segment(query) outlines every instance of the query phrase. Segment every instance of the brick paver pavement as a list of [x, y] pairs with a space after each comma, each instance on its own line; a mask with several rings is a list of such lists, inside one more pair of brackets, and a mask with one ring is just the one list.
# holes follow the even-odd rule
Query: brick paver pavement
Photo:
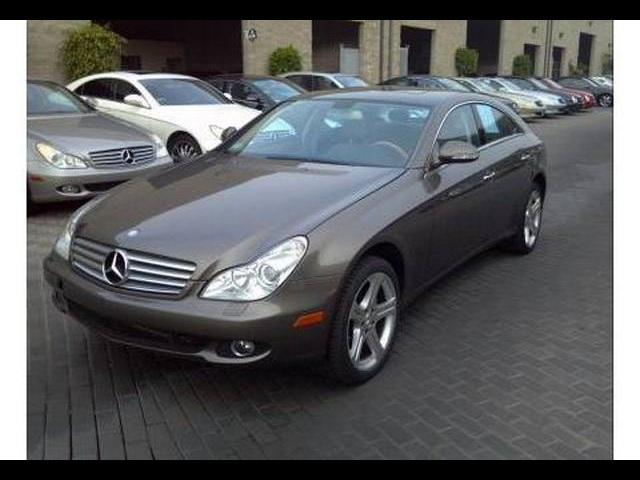
[[535, 253], [524, 258], [490, 250], [441, 281], [407, 310], [391, 357], [382, 373], [358, 389], [340, 387], [308, 367], [231, 369], [167, 357], [105, 342], [55, 310], [47, 295], [40, 265], [73, 206], [53, 206], [28, 220], [28, 458], [94, 458], [212, 458], [217, 459], [282, 458], [427, 459], [450, 458], [612, 458], [612, 111], [596, 109], [579, 115], [538, 121], [532, 126], [547, 143], [550, 163], [548, 198], [541, 241]]

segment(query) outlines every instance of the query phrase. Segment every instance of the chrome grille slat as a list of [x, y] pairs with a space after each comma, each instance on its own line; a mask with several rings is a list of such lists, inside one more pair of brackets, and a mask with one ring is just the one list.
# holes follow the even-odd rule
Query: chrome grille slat
[[[133, 167], [137, 165], [150, 162], [155, 158], [155, 147], [150, 145], [125, 147], [121, 148], [89, 152], [89, 158], [95, 168], [120, 168]], [[129, 150], [133, 155], [134, 162], [130, 164], [125, 162], [122, 158], [122, 155], [125, 150]]]
[[125, 253], [128, 260], [128, 274], [124, 283], [116, 285], [110, 284], [105, 278], [103, 272], [103, 263], [108, 254], [116, 249], [116, 248], [97, 242], [82, 238], [74, 238], [71, 248], [71, 260], [72, 266], [102, 283], [113, 286], [119, 289], [166, 295], [180, 295], [186, 288], [196, 268], [195, 264], [189, 262], [161, 257], [150, 254], [135, 252], [122, 248], [117, 249]]
[[193, 272], [195, 269], [195, 265], [184, 262], [173, 261], [165, 260], [161, 260], [154, 257], [147, 256], [142, 254], [132, 253], [128, 255], [129, 259], [133, 262], [137, 262], [155, 265], [189, 272]]

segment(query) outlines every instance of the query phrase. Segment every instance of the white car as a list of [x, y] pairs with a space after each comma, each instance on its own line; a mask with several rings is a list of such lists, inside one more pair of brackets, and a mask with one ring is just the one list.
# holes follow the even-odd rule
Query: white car
[[257, 110], [236, 104], [207, 83], [196, 78], [183, 75], [159, 73], [108, 72], [84, 77], [70, 83], [67, 87], [93, 104], [97, 109], [128, 121], [158, 135], [165, 145], [174, 161], [180, 161], [197, 156], [216, 147], [221, 141], [222, 132], [230, 126], [238, 129], [261, 113]]
[[556, 114], [565, 111], [568, 107], [567, 103], [561, 96], [556, 94], [532, 90], [524, 90], [516, 84], [508, 79], [497, 77], [482, 77], [479, 79], [499, 91], [505, 91], [511, 93], [525, 94], [542, 101], [545, 110], [545, 114]]
[[301, 71], [296, 71], [278, 75], [295, 83], [307, 91], [316, 91], [357, 87], [365, 87], [369, 85], [357, 75], [353, 74], [339, 73], [330, 73]]

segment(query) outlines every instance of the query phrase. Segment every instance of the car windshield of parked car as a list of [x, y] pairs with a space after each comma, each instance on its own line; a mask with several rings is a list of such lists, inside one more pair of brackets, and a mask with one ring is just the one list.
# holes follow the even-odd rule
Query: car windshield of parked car
[[527, 80], [519, 78], [515, 78], [513, 79], [509, 79], [509, 82], [516, 85], [522, 89], [525, 90], [535, 90], [534, 86]]
[[556, 81], [546, 77], [545, 82], [548, 84], [556, 88], [563, 89], [564, 87], [558, 83]]
[[139, 81], [149, 92], [160, 105], [165, 106], [194, 105], [212, 105], [230, 103], [232, 102], [219, 93], [212, 87], [202, 81], [193, 79], [173, 78], [153, 78]]
[[492, 81], [484, 79], [478, 80], [468, 80], [479, 89], [484, 92], [489, 93], [499, 92], [500, 91], [499, 87], [505, 88], [496, 82], [492, 83]]
[[504, 79], [500, 79], [500, 82], [496, 82], [504, 86], [505, 88], [516, 91], [522, 91], [523, 89], [518, 85], [510, 80]]
[[369, 85], [358, 76], [344, 75], [336, 75], [335, 78], [345, 87], [364, 87]]
[[546, 85], [541, 81], [537, 79], [532, 78], [528, 80], [538, 87], [543, 89], [547, 89], [549, 87]]
[[467, 92], [472, 91], [471, 89], [454, 80], [447, 78], [438, 78], [437, 81], [439, 82], [447, 88], [452, 90], [459, 91]]
[[254, 157], [273, 159], [282, 159], [356, 166], [399, 167], [405, 166], [415, 149], [431, 113], [431, 109], [425, 106], [347, 99], [328, 99], [316, 98], [299, 100], [279, 107], [268, 113], [225, 149], [230, 153]]
[[56, 85], [37, 83], [27, 83], [27, 115], [76, 114], [88, 113], [92, 111], [90, 107], [65, 89]]
[[281, 102], [290, 98], [301, 94], [301, 91], [284, 82], [273, 79], [260, 79], [252, 82], [255, 86], [270, 98], [276, 102]]

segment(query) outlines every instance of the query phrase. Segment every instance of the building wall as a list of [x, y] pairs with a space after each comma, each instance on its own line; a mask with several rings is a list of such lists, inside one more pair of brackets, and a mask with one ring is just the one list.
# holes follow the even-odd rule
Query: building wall
[[[302, 70], [308, 70], [312, 69], [312, 20], [242, 20], [243, 72], [249, 74], [268, 74], [268, 59], [270, 55], [276, 48], [291, 45], [297, 48], [302, 57]], [[247, 39], [246, 33], [251, 27], [257, 31], [257, 39], [251, 41]]]
[[29, 20], [27, 23], [27, 78], [51, 80], [62, 83], [66, 82], [64, 71], [58, 59], [58, 51], [64, 39], [66, 30], [88, 23], [90, 20]]
[[[455, 75], [454, 50], [466, 45], [467, 22], [463, 20], [353, 20], [359, 23], [360, 73], [368, 82], [375, 83], [400, 73], [400, 32], [403, 25], [432, 30], [430, 71], [436, 75]], [[312, 69], [312, 20], [242, 20], [242, 65], [244, 73], [255, 74], [264, 74], [268, 72], [268, 57], [277, 47], [293, 45], [301, 52], [303, 69]], [[27, 72], [29, 77], [49, 79], [65, 82], [63, 71], [58, 60], [58, 51], [67, 29], [89, 22], [89, 20], [29, 20], [27, 26]], [[602, 56], [606, 53], [612, 53], [612, 21], [598, 20], [555, 20], [551, 29], [553, 46], [563, 47], [565, 51], [561, 69], [563, 76], [569, 73], [569, 63], [577, 64], [580, 31], [594, 35], [590, 75], [602, 72]], [[502, 20], [501, 25], [501, 38], [499, 52], [499, 74], [511, 74], [513, 57], [524, 53], [524, 43], [539, 45], [536, 61], [536, 75], [543, 75], [547, 20]], [[258, 37], [254, 42], [247, 39], [246, 33], [251, 27], [257, 29]], [[381, 29], [383, 39], [382, 58], [380, 50], [380, 37]], [[185, 46], [185, 57], [194, 48]], [[199, 45], [210, 53], [212, 46]]]
[[[596, 75], [602, 72], [602, 56], [606, 53], [612, 53], [613, 31], [613, 22], [609, 20], [553, 20], [551, 27], [551, 45], [564, 48], [564, 54], [561, 66], [561, 75], [569, 75], [569, 63], [577, 64], [580, 31], [594, 35], [589, 75]], [[545, 47], [547, 36], [547, 20], [502, 20], [501, 31], [499, 74], [511, 74], [513, 58], [523, 53], [525, 43], [529, 43], [539, 45], [536, 61], [536, 75], [543, 75]], [[552, 60], [551, 52], [547, 61], [551, 64]], [[547, 71], [551, 72], [551, 65]]]

